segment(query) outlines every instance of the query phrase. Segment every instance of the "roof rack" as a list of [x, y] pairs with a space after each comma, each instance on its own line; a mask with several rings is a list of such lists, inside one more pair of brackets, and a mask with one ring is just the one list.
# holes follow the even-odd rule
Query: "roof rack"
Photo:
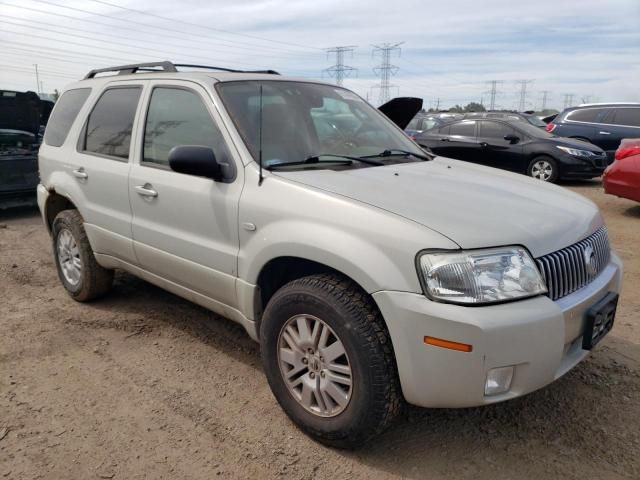
[[279, 75], [279, 73], [273, 70], [260, 70], [246, 71], [213, 66], [190, 64], [175, 64], [169, 61], [156, 62], [117, 66], [91, 70], [83, 79], [95, 78], [96, 74], [111, 72], [118, 72], [118, 75], [123, 75], [132, 74], [140, 71], [153, 72], [178, 72], [177, 67], [198, 68], [237, 73], [258, 73]]

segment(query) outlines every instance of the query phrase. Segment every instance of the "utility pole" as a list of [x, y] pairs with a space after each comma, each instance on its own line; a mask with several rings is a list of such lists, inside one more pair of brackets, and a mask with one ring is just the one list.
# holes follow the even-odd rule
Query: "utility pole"
[[533, 80], [517, 80], [516, 83], [521, 85], [520, 86], [520, 95], [518, 111], [522, 112], [523, 111], [525, 110], [526, 104], [527, 85], [533, 83]]
[[490, 97], [489, 111], [490, 110], [495, 110], [496, 104], [495, 105], [496, 96], [499, 92], [497, 88], [498, 86], [504, 82], [497, 80], [490, 80], [492, 81], [487, 82], [490, 86], [490, 90], [486, 93], [489, 93]]
[[565, 93], [563, 96], [564, 98], [564, 106], [563, 108], [565, 109], [571, 106], [572, 106], [573, 102], [574, 94]]
[[399, 56], [401, 51], [400, 46], [403, 42], [393, 44], [387, 43], [373, 46], [372, 56], [375, 56], [379, 52], [381, 56], [381, 64], [373, 69], [374, 73], [380, 76], [381, 82], [376, 87], [380, 89], [379, 94], [379, 101], [381, 105], [390, 100], [390, 89], [395, 86], [390, 83], [391, 76], [396, 74], [398, 70], [397, 66], [391, 64], [391, 57], [392, 53], [397, 51]]
[[353, 72], [358, 70], [354, 67], [348, 66], [344, 64], [344, 57], [345, 53], [353, 53], [355, 46], [337, 46], [335, 47], [327, 48], [327, 57], [331, 54], [335, 54], [335, 64], [323, 71], [327, 72], [332, 77], [336, 77], [336, 84], [342, 87], [344, 78], [348, 77]]
[[36, 92], [37, 90], [38, 95], [40, 95], [41, 85], [39, 78], [38, 66], [37, 64], [33, 64], [35, 68], [35, 72], [36, 76], [37, 87]]
[[542, 95], [541, 106], [541, 111], [542, 111], [546, 110], [547, 104], [548, 94], [551, 92], [547, 90], [543, 90], [542, 92], [541, 90]]

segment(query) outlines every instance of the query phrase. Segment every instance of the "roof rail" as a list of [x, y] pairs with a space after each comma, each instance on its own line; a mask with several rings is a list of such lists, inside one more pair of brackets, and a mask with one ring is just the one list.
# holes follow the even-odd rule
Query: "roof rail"
[[161, 67], [161, 71], [172, 72], [177, 72], [177, 70], [172, 62], [166, 61], [161, 62], [156, 62], [136, 64], [117, 66], [91, 70], [84, 78], [85, 79], [94, 78], [98, 73], [114, 72], [118, 72], [119, 75], [131, 74], [141, 70], [154, 71], [154, 67]]
[[120, 75], [132, 74], [141, 71], [158, 72], [156, 71], [171, 72], [178, 72], [177, 67], [185, 67], [207, 69], [237, 73], [258, 73], [279, 75], [279, 73], [273, 70], [263, 70], [245, 71], [221, 67], [201, 65], [191, 64], [175, 64], [169, 61], [156, 62], [117, 66], [91, 70], [83, 79], [89, 79], [94, 78], [98, 73], [116, 72]]

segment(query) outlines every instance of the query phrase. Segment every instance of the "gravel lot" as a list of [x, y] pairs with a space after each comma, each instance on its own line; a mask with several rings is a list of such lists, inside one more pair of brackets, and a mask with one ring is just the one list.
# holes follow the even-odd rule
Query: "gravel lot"
[[59, 284], [53, 264], [49, 239], [34, 208], [0, 213], [0, 479], [133, 479], [276, 478], [476, 478], [508, 479], [573, 478], [640, 479], [640, 204], [604, 195], [598, 181], [565, 185], [596, 201], [604, 212], [613, 244], [625, 262], [625, 285], [614, 330], [589, 359], [553, 385], [520, 399], [489, 407], [458, 410], [424, 410], [411, 408], [391, 430], [359, 452], [333, 451], [309, 440], [290, 423], [272, 397], [261, 369], [258, 348], [237, 325], [129, 275], [118, 275], [115, 289], [105, 300], [81, 305], [70, 299]]

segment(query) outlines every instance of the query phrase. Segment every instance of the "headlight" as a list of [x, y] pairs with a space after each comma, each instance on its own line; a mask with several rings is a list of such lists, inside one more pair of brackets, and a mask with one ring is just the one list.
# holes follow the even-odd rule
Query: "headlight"
[[423, 285], [428, 296], [435, 300], [463, 304], [485, 304], [532, 296], [546, 293], [547, 289], [535, 264], [528, 252], [524, 248], [515, 246], [482, 250], [441, 252], [424, 252], [419, 256], [418, 263]]
[[559, 149], [573, 156], [587, 158], [597, 155], [593, 153], [593, 152], [585, 150], [578, 149], [567, 147], [561, 146], [557, 146]]

